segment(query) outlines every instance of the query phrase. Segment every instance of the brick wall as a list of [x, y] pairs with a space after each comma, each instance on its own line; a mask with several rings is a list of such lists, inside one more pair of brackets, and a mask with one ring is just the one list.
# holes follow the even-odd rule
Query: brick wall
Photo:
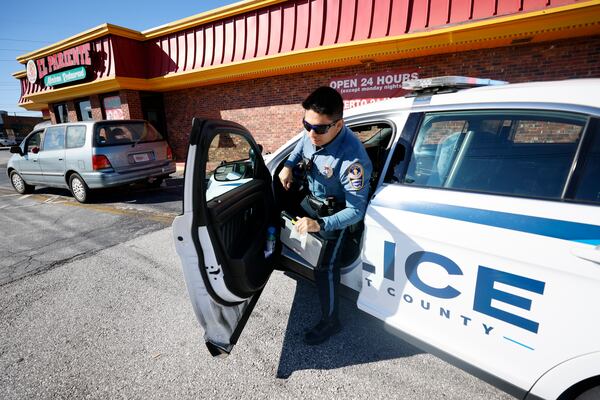
[[66, 104], [68, 115], [68, 121], [71, 122], [75, 122], [78, 120], [77, 115], [75, 103], [72, 101], [68, 101]]
[[102, 114], [100, 98], [99, 95], [93, 95], [91, 96], [90, 97], [90, 103], [92, 110], [92, 116], [94, 120], [102, 120], [103, 118]]
[[368, 65], [363, 65], [278, 76], [182, 90], [165, 93], [165, 111], [170, 142], [178, 160], [185, 159], [192, 117], [229, 119], [244, 125], [267, 151], [275, 150], [301, 129], [301, 120], [303, 113], [300, 103], [315, 87], [328, 84], [331, 78], [356, 74], [373, 73], [391, 70], [418, 71], [421, 77], [448, 75], [475, 76], [517, 82], [538, 81], [573, 78], [600, 77], [600, 35], [545, 43], [523, 45], [423, 57]]
[[143, 119], [143, 116], [140, 96], [138, 91], [128, 90], [120, 90], [121, 107], [123, 111], [123, 119]]
[[56, 124], [57, 123], [56, 116], [54, 112], [53, 104], [49, 104], [49, 109], [50, 119], [52, 124]]

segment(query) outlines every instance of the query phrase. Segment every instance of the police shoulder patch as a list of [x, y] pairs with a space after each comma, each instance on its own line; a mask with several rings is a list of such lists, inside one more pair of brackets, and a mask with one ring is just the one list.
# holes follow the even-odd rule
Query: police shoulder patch
[[361, 164], [359, 163], [354, 163], [348, 167], [348, 175], [350, 179], [357, 179], [362, 178], [363, 174], [363, 168]]
[[348, 167], [348, 175], [350, 187], [351, 190], [359, 190], [363, 188], [364, 184], [364, 179], [363, 166], [359, 163], [354, 163]]

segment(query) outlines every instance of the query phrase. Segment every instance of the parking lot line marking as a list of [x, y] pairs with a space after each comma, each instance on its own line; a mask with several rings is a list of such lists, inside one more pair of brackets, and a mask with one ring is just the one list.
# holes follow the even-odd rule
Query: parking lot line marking
[[166, 225], [171, 225], [176, 215], [169, 213], [161, 213], [129, 209], [121, 209], [108, 206], [84, 204], [73, 202], [66, 202], [62, 203], [55, 203], [62, 205], [83, 208], [90, 209], [95, 211], [125, 216], [142, 218], [144, 219], [162, 223]]
[[[17, 206], [13, 205], [6, 205], [0, 206], [0, 209], [9, 208], [13, 209], [17, 208], [38, 206], [43, 205], [59, 205], [89, 209], [94, 211], [131, 217], [135, 217], [161, 223], [165, 225], [170, 226], [177, 215], [176, 213], [149, 211], [127, 208], [118, 208], [112, 205], [88, 204], [79, 203], [72, 199], [66, 199], [62, 196], [56, 195], [35, 193], [33, 194], [24, 195], [14, 194], [19, 197], [18, 200], [29, 198], [38, 202], [37, 204], [30, 204]], [[2, 191], [0, 187], [0, 192]]]

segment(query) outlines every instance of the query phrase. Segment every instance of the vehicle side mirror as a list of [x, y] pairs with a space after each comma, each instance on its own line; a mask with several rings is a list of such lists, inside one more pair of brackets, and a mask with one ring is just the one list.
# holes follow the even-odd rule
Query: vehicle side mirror
[[38, 148], [40, 147], [35, 146], [37, 147], [33, 147], [31, 150], [32, 153], [34, 154], [38, 154], [40, 149]]
[[243, 178], [245, 171], [245, 167], [241, 164], [232, 163], [230, 164], [223, 164], [216, 168], [213, 176], [215, 181], [226, 182], [231, 181], [235, 181], [239, 180]]
[[23, 153], [20, 147], [21, 146], [11, 146], [9, 151], [14, 154], [18, 154], [22, 156], [23, 156]]

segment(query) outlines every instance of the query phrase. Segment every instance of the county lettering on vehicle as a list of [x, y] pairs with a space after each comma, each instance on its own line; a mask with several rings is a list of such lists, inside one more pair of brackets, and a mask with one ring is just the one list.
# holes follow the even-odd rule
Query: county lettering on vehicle
[[[385, 241], [383, 254], [382, 273], [377, 274], [377, 266], [364, 262], [363, 266], [365, 287], [384, 293], [406, 305], [414, 306], [431, 315], [455, 321], [465, 327], [478, 328], [482, 334], [490, 335], [495, 328], [497, 319], [534, 333], [538, 332], [539, 322], [500, 309], [492, 305], [493, 301], [502, 302], [526, 310], [531, 310], [532, 299], [512, 293], [508, 290], [501, 290], [494, 287], [496, 282], [534, 294], [543, 295], [545, 282], [505, 272], [497, 269], [479, 266], [475, 286], [462, 291], [449, 284], [438, 288], [419, 275], [419, 270], [436, 266], [441, 267], [447, 275], [463, 275], [463, 271], [457, 263], [447, 257], [437, 253], [424, 251], [414, 252], [407, 256], [403, 266], [395, 263], [396, 244]], [[450, 300], [462, 295], [473, 297], [473, 306], [471, 310], [455, 308]], [[503, 337], [531, 350], [535, 349], [512, 338]], [[492, 318], [492, 320], [480, 318], [474, 311]], [[396, 279], [396, 270], [403, 270], [404, 274]], [[405, 287], [407, 280], [415, 290]], [[495, 335], [501, 335], [500, 331], [496, 330]]]

